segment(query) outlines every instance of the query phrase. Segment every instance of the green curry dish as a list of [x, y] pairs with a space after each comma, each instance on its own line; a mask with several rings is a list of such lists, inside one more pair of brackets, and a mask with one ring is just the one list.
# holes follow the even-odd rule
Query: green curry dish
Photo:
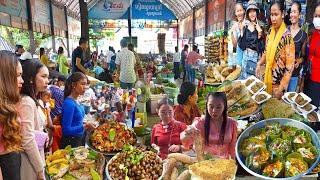
[[251, 138], [246, 139], [242, 142], [240, 146], [240, 150], [241, 154], [245, 156], [246, 157], [251, 153], [256, 151], [259, 147], [266, 147], [266, 146], [265, 142], [254, 137], [249, 137]]
[[267, 123], [265, 129], [266, 127], [266, 131], [267, 139], [272, 141], [273, 140], [280, 137], [281, 135], [281, 127], [280, 123], [269, 123], [271, 124]]
[[296, 176], [302, 173], [307, 171], [308, 169], [308, 164], [306, 162], [299, 158], [288, 157], [285, 163], [285, 177], [291, 177]]
[[283, 139], [285, 139], [292, 140], [296, 134], [298, 130], [297, 128], [289, 126], [283, 126], [282, 129], [282, 135], [281, 135]]
[[282, 159], [290, 152], [291, 152], [292, 148], [291, 145], [291, 141], [279, 138], [278, 138], [274, 140], [270, 143], [269, 148], [269, 150], [278, 157]]
[[298, 130], [294, 138], [293, 139], [293, 144], [295, 149], [302, 148], [300, 147], [304, 147], [307, 145], [305, 144], [310, 144], [311, 142], [311, 135], [307, 132], [303, 130]]
[[269, 177], [273, 177], [274, 178], [283, 176], [284, 172], [284, 165], [282, 161], [278, 160], [265, 166], [263, 170], [262, 175]]
[[304, 161], [308, 163], [310, 165], [312, 165], [315, 161], [318, 154], [317, 149], [313, 146], [309, 147], [302, 147], [297, 149], [297, 152], [302, 156]]
[[246, 159], [246, 166], [250, 168], [252, 170], [260, 172], [265, 165], [269, 162], [270, 158], [270, 152], [264, 147], [260, 147], [254, 152], [249, 155]]
[[261, 140], [265, 141], [267, 136], [266, 134], [266, 130], [261, 128], [262, 129], [257, 129], [253, 130], [250, 134], [250, 137], [254, 137], [260, 140]]

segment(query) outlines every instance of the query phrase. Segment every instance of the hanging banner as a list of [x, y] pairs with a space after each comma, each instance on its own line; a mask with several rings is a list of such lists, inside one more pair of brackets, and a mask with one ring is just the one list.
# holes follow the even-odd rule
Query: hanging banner
[[173, 14], [171, 10], [170, 10], [158, 0], [134, 0], [133, 4], [132, 5], [132, 18], [135, 19], [144, 19], [163, 20], [172, 20], [177, 19], [175, 15]]
[[66, 30], [66, 23], [64, 9], [59, 8], [55, 6], [53, 6], [53, 15], [54, 19], [53, 17], [54, 25], [55, 27], [60, 29], [62, 30]]
[[229, 21], [234, 20], [235, 14], [235, 9], [236, 1], [232, 0], [227, 0], [226, 16], [226, 20]]
[[73, 18], [68, 16], [67, 19], [68, 17], [68, 29], [69, 33], [75, 36], [76, 36], [80, 37], [81, 35], [81, 25], [80, 21], [77, 20]]
[[191, 15], [186, 18], [180, 21], [179, 26], [179, 34], [180, 38], [182, 38], [186, 39], [192, 37], [193, 34], [192, 33], [193, 31], [192, 18], [193, 20], [192, 15]]
[[0, 12], [6, 13], [14, 16], [19, 17], [26, 19], [27, 19], [26, 2], [25, 0], [0, 0]]
[[43, 24], [51, 26], [50, 25], [50, 19], [49, 4], [50, 3], [45, 0], [30, 0], [32, 12], [32, 17], [34, 22], [40, 23]]
[[205, 7], [203, 7], [201, 8], [195, 12], [195, 29], [197, 30], [201, 29], [205, 27]]
[[100, 0], [97, 4], [90, 9], [88, 13], [88, 18], [91, 19], [126, 19], [128, 18], [128, 14], [127, 11], [130, 5], [130, 0]]
[[217, 23], [224, 22], [225, 20], [225, 11], [224, 13], [225, 7], [225, 0], [212, 0], [212, 1], [208, 3], [208, 25], [212, 25]]

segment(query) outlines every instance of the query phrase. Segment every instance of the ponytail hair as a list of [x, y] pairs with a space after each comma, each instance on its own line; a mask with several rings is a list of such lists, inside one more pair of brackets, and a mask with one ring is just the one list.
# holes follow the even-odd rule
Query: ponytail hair
[[79, 72], [74, 72], [76, 73], [72, 73], [67, 79], [65, 84], [64, 95], [64, 99], [70, 95], [72, 91], [74, 85], [78, 82], [83, 79], [87, 79], [87, 78], [83, 73]]

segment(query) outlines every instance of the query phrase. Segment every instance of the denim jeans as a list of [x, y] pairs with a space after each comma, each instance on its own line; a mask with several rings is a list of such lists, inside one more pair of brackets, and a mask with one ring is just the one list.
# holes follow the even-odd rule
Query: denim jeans
[[127, 83], [120, 81], [120, 86], [122, 89], [126, 89], [131, 90], [133, 87], [133, 83]]
[[21, 154], [18, 152], [13, 152], [1, 155], [0, 156], [0, 165], [2, 173], [3, 179], [4, 180], [20, 180], [21, 178], [20, 174], [21, 160]]
[[250, 75], [251, 74], [247, 74], [248, 64], [247, 62], [250, 61], [256, 62], [257, 64], [259, 56], [258, 55], [257, 51], [250, 50], [246, 50], [244, 51], [243, 52], [242, 69], [241, 75], [241, 79], [245, 79], [249, 77]]
[[180, 66], [180, 62], [174, 62], [174, 75], [175, 73], [174, 79], [178, 79], [180, 76], [179, 68]]
[[192, 67], [193, 66], [188, 64], [187, 67], [187, 77], [188, 81], [194, 83], [195, 79], [195, 69]]
[[298, 84], [298, 82], [299, 78], [297, 77], [291, 77], [290, 82], [289, 80], [288, 90], [286, 91], [291, 92], [295, 92], [297, 88]]
[[237, 45], [236, 54], [237, 54], [236, 57], [236, 62], [238, 66], [239, 64], [241, 68], [243, 65], [242, 63], [243, 59], [243, 55], [244, 51], [238, 46]]

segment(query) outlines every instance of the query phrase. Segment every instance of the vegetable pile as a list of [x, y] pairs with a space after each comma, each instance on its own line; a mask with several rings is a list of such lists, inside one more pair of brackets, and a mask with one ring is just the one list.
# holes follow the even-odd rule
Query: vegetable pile
[[96, 128], [90, 137], [91, 142], [92, 146], [101, 152], [108, 152], [121, 151], [125, 144], [130, 144], [132, 145], [136, 143], [136, 138], [134, 132], [126, 127], [125, 125], [115, 121], [110, 121]]
[[269, 123], [263, 128], [254, 130], [250, 133], [249, 137], [240, 142], [240, 152], [245, 158], [245, 165], [253, 171], [264, 176], [276, 178], [281, 177], [293, 177], [305, 172], [310, 168], [317, 158], [318, 154], [316, 148], [312, 143], [310, 134], [304, 130], [285, 125], [281, 125], [278, 123]]
[[163, 168], [162, 162], [155, 152], [149, 151], [145, 151], [141, 149], [136, 148], [129, 145], [124, 147], [123, 151], [119, 153], [111, 159], [107, 167], [109, 175], [112, 180], [126, 180], [131, 179], [129, 180], [151, 179], [156, 180], [160, 178], [162, 174]]

